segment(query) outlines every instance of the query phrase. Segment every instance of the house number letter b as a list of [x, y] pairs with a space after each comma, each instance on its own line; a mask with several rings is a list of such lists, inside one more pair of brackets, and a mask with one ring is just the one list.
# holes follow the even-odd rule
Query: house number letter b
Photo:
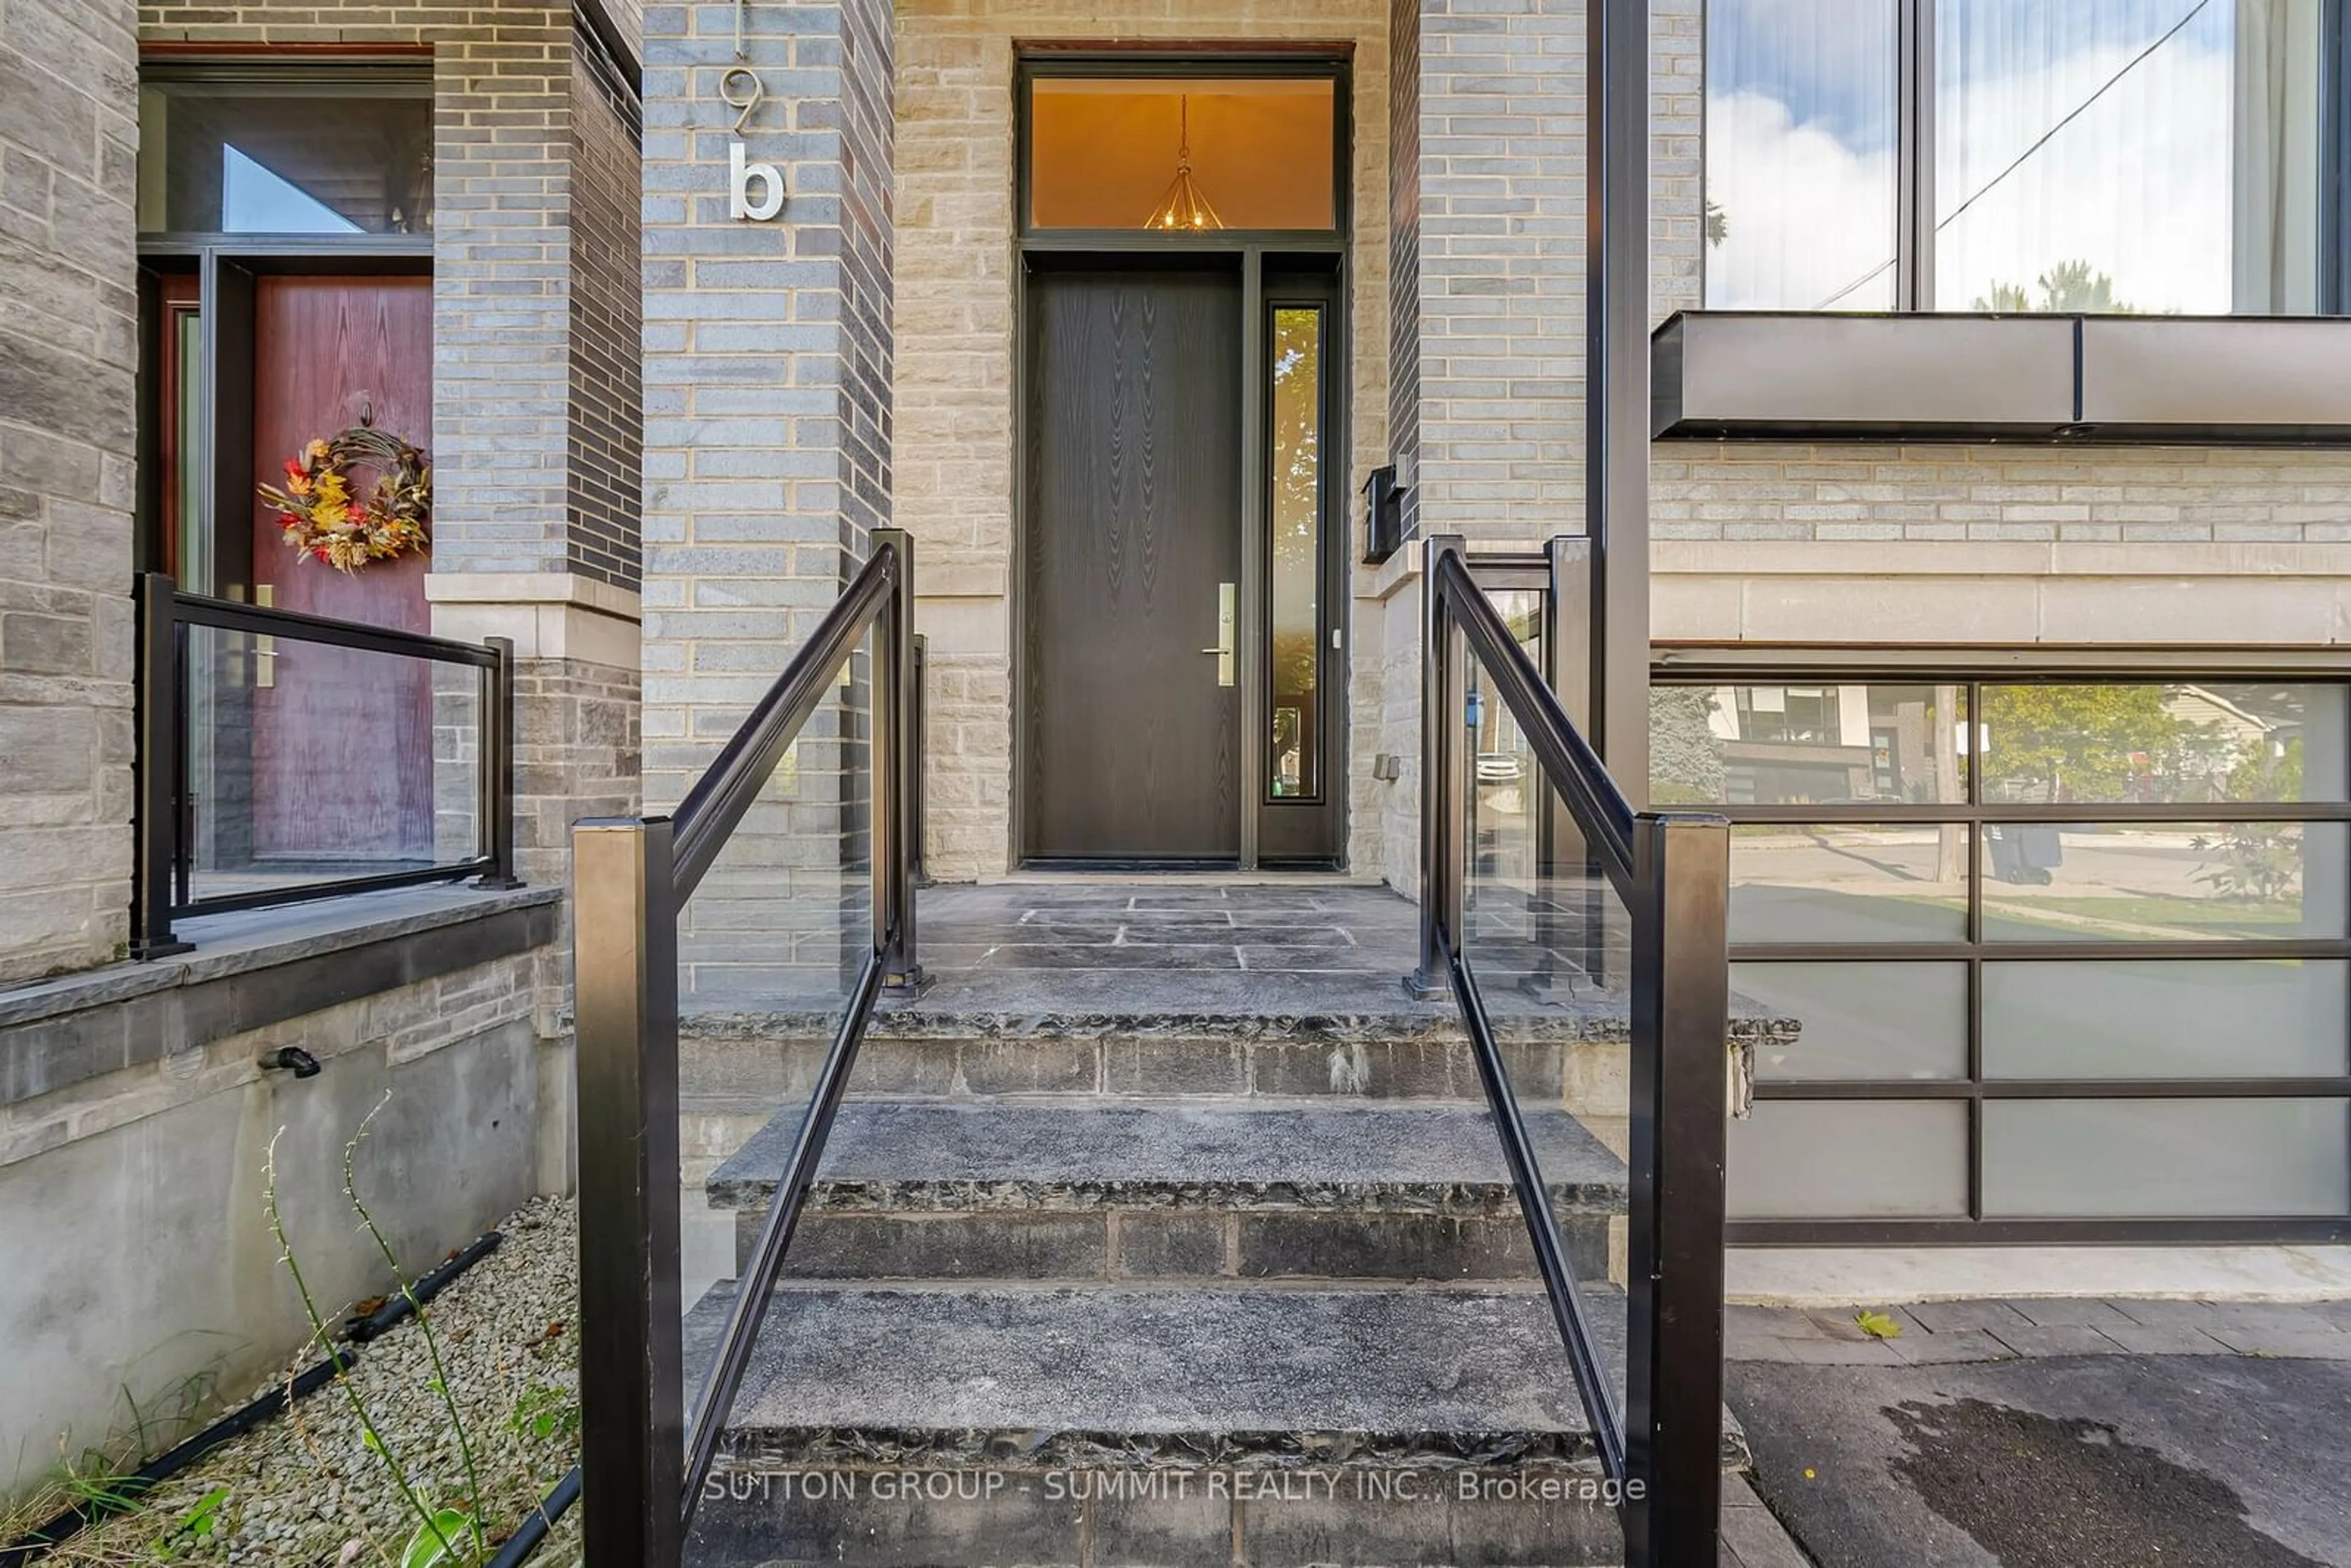
[[[730, 215], [733, 219], [763, 221], [774, 218], [781, 210], [786, 197], [782, 173], [773, 163], [747, 162], [746, 144], [739, 138], [729, 141], [729, 172]], [[759, 190], [756, 197], [752, 194], [755, 183]]]

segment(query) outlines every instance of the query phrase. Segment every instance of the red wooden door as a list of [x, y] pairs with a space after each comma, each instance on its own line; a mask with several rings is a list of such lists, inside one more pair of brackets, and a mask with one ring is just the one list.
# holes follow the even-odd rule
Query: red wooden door
[[[381, 869], [431, 860], [434, 851], [433, 667], [420, 661], [280, 638], [273, 656], [257, 660], [254, 702], [254, 849], [256, 856], [280, 861], [381, 862]], [[260, 277], [256, 297], [255, 465], [256, 482], [283, 483], [282, 465], [314, 437], [329, 437], [363, 420], [429, 451], [432, 407], [432, 284], [426, 277]], [[423, 589], [428, 561], [421, 554], [373, 562], [349, 575], [298, 554], [285, 543], [273, 509], [256, 499], [253, 519], [256, 600], [284, 609], [404, 631], [429, 632], [431, 616]], [[377, 476], [357, 470], [351, 489], [364, 495]]]

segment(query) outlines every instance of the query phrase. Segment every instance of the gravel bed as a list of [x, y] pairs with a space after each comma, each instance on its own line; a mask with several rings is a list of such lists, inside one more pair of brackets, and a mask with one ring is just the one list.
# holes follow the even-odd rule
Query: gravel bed
[[[140, 1510], [86, 1531], [41, 1561], [64, 1568], [179, 1561], [326, 1568], [393, 1562], [420, 1521], [392, 1480], [383, 1458], [366, 1448], [361, 1425], [344, 1390], [331, 1383], [155, 1488]], [[537, 1198], [500, 1224], [506, 1239], [426, 1306], [486, 1500], [486, 1530], [495, 1547], [577, 1461], [576, 1210], [571, 1199]], [[392, 1454], [421, 1495], [456, 1507], [472, 1495], [455, 1433], [437, 1393], [424, 1335], [413, 1317], [358, 1351], [350, 1376]], [[531, 1559], [535, 1563], [567, 1564], [578, 1556], [576, 1507]], [[203, 1536], [180, 1527], [215, 1489], [226, 1489]], [[323, 1359], [312, 1346], [301, 1365]]]

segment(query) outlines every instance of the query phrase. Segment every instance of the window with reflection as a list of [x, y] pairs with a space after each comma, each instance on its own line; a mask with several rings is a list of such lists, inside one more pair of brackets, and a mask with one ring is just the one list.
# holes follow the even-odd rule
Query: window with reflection
[[1896, 202], [1896, 0], [1710, 0], [1708, 5], [1705, 194], [1705, 299], [1711, 308], [1884, 310], [1894, 305]]
[[[2114, 314], [2312, 314], [2326, 308], [2327, 231], [2345, 220], [2326, 193], [2343, 180], [2344, 141], [2329, 135], [2325, 60], [2340, 50], [2341, 7], [2311, 0], [1935, 0], [1926, 29], [1901, 28], [1899, 0], [1709, 0], [1707, 26], [1705, 300], [1710, 308], [1879, 309]], [[1905, 182], [1916, 187], [1928, 232], [1914, 243], [1897, 231]], [[1906, 112], [1898, 83], [1921, 82], [1919, 113]]]
[[1934, 185], [1938, 204], [1935, 305], [1943, 309], [2112, 313], [2307, 314], [2318, 308], [2323, 0], [2072, 0], [2062, 5], [2011, 0], [1939, 0], [1936, 9]]
[[2345, 800], [2347, 743], [2351, 737], [2343, 686], [2289, 683], [2206, 682], [2166, 684], [1986, 685], [1982, 692], [1981, 734], [1986, 799], [1998, 802], [2186, 803]]
[[1321, 574], [1324, 480], [1322, 455], [1325, 312], [1321, 305], [1276, 307], [1272, 314], [1270, 547], [1270, 551], [1271, 681], [1270, 793], [1277, 798], [1312, 797], [1321, 792]]
[[346, 72], [341, 79], [280, 72], [265, 84], [236, 75], [151, 74], [141, 89], [140, 227], [142, 232], [331, 235], [424, 233], [431, 228], [434, 196], [433, 101], [430, 78], [390, 71]]
[[1653, 799], [1659, 804], [1796, 804], [1873, 801], [1923, 803], [1962, 800], [1967, 762], [1964, 686], [1834, 684], [1660, 687], [1652, 698]]
[[1027, 129], [1028, 225], [1033, 229], [1210, 231], [1327, 231], [1336, 227], [1337, 80], [1333, 75], [1238, 77], [1073, 76], [1040, 73], [1030, 79]]

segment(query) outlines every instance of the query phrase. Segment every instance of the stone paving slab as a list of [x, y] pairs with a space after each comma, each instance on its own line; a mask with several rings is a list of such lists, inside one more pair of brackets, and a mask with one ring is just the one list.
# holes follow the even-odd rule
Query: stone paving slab
[[[1075, 1207], [1121, 1203], [1243, 1204], [1256, 1207], [1515, 1209], [1516, 1200], [1489, 1113], [1481, 1108], [1445, 1104], [1277, 1104], [1256, 1109], [1187, 1102], [1138, 1103], [1072, 1098], [1049, 1103], [947, 1103], [851, 1100], [841, 1108], [821, 1166], [820, 1203], [838, 1207], [913, 1207], [918, 1197], [958, 1207], [978, 1204]], [[1535, 1111], [1525, 1117], [1545, 1182], [1560, 1203], [1622, 1209], [1624, 1165], [1565, 1112]], [[708, 1178], [713, 1207], [767, 1203], [803, 1116], [796, 1105], [779, 1113]]]
[[1736, 1305], [1726, 1308], [1726, 1353], [1730, 1360], [1814, 1365], [1946, 1364], [1961, 1362], [2095, 1355], [2226, 1354], [2321, 1360], [2351, 1359], [2351, 1301], [2285, 1303], [2084, 1298], [1957, 1301], [1869, 1308], [1891, 1317], [1902, 1331], [1895, 1337], [1876, 1340], [1857, 1324], [1858, 1306], [1830, 1310]]
[[[799, 1459], [851, 1453], [889, 1463], [967, 1463], [1018, 1455], [1034, 1463], [1139, 1463], [1159, 1456], [1194, 1463], [1286, 1464], [1316, 1453], [1359, 1463], [1547, 1459], [1580, 1464], [1593, 1459], [1590, 1434], [1545, 1297], [1535, 1291], [1131, 1289], [786, 1288], [777, 1291], [730, 1419], [730, 1431]], [[708, 1356], [734, 1286], [707, 1296], [686, 1319], [687, 1360], [696, 1367]], [[1621, 1331], [1622, 1309], [1599, 1314], [1601, 1329]], [[1621, 1338], [1603, 1351], [1621, 1366]]]

